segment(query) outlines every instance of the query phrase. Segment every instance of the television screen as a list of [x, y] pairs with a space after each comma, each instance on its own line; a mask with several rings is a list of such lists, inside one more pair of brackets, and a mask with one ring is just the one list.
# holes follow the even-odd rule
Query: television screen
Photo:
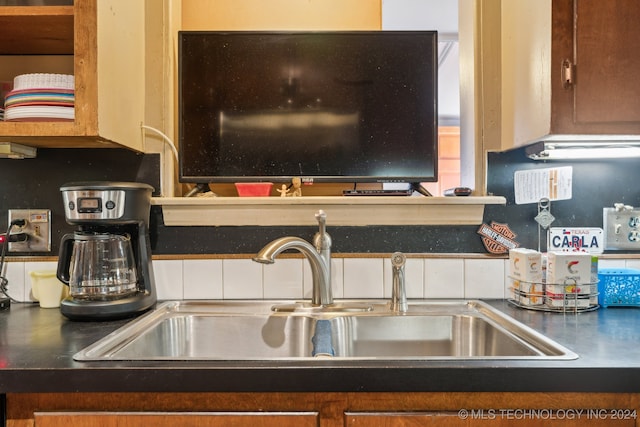
[[181, 31], [179, 35], [179, 125], [180, 181], [196, 183], [262, 181], [287, 182], [296, 176], [307, 182], [424, 182], [437, 181], [437, 33], [432, 31], [278, 32], [223, 32]]

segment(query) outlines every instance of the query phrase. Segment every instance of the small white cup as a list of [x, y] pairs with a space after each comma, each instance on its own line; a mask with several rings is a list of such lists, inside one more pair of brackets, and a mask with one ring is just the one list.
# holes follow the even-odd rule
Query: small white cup
[[60, 302], [68, 296], [68, 287], [58, 280], [55, 271], [31, 271], [30, 273], [32, 286], [32, 294], [35, 300], [39, 301], [40, 308], [56, 308], [60, 306]]

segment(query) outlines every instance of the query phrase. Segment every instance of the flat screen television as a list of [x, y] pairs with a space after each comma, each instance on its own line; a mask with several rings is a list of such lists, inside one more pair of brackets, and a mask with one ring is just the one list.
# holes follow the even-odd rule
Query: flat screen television
[[435, 182], [437, 178], [437, 33], [432, 31], [276, 32], [182, 31], [179, 35], [179, 177], [181, 182], [197, 183], [266, 181], [289, 182], [295, 176], [306, 182]]

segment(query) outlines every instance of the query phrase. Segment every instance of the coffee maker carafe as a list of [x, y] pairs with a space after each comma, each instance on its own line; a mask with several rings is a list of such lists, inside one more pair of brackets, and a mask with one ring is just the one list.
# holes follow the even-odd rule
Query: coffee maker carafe
[[154, 305], [156, 298], [149, 237], [150, 198], [154, 188], [146, 184], [122, 182], [82, 182], [67, 184], [61, 187], [67, 222], [78, 226], [78, 230], [63, 236], [61, 243], [56, 277], [69, 286], [69, 297], [61, 302], [61, 313], [72, 320], [104, 320], [128, 317], [142, 313]]

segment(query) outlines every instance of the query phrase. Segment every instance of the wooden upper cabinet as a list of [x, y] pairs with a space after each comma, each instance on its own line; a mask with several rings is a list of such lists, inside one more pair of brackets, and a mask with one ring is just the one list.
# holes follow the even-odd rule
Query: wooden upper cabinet
[[640, 86], [637, 82], [640, 66], [640, 56], [635, 53], [636, 46], [640, 45], [640, 2], [635, 0], [521, 0], [515, 2], [502, 0], [501, 58], [502, 64], [500, 82], [502, 117], [502, 148], [525, 145], [549, 135], [640, 134]]
[[[558, 133], [596, 134], [601, 133], [624, 134], [640, 134], [640, 86], [637, 81], [640, 76], [640, 57], [637, 53], [637, 48], [640, 44], [640, 3], [636, 0], [553, 0], [553, 43], [552, 61], [556, 70], [551, 72], [554, 79], [552, 113], [552, 131]], [[563, 84], [562, 73], [563, 63], [567, 64], [568, 74], [572, 79], [571, 83]]]
[[73, 6], [42, 6], [20, 7], [2, 6], [0, 10], [0, 38], [2, 42], [0, 46], [0, 54], [4, 55], [61, 54], [73, 54]]
[[38, 121], [0, 122], [0, 141], [9, 141], [37, 147], [87, 148], [92, 147], [125, 147], [144, 152], [141, 125], [145, 119], [145, 2], [124, 0], [75, 0], [73, 6], [0, 6], [0, 40], [4, 40], [0, 48], [0, 80], [11, 80], [15, 75], [30, 73], [73, 73], [75, 77], [75, 120], [71, 122]]

